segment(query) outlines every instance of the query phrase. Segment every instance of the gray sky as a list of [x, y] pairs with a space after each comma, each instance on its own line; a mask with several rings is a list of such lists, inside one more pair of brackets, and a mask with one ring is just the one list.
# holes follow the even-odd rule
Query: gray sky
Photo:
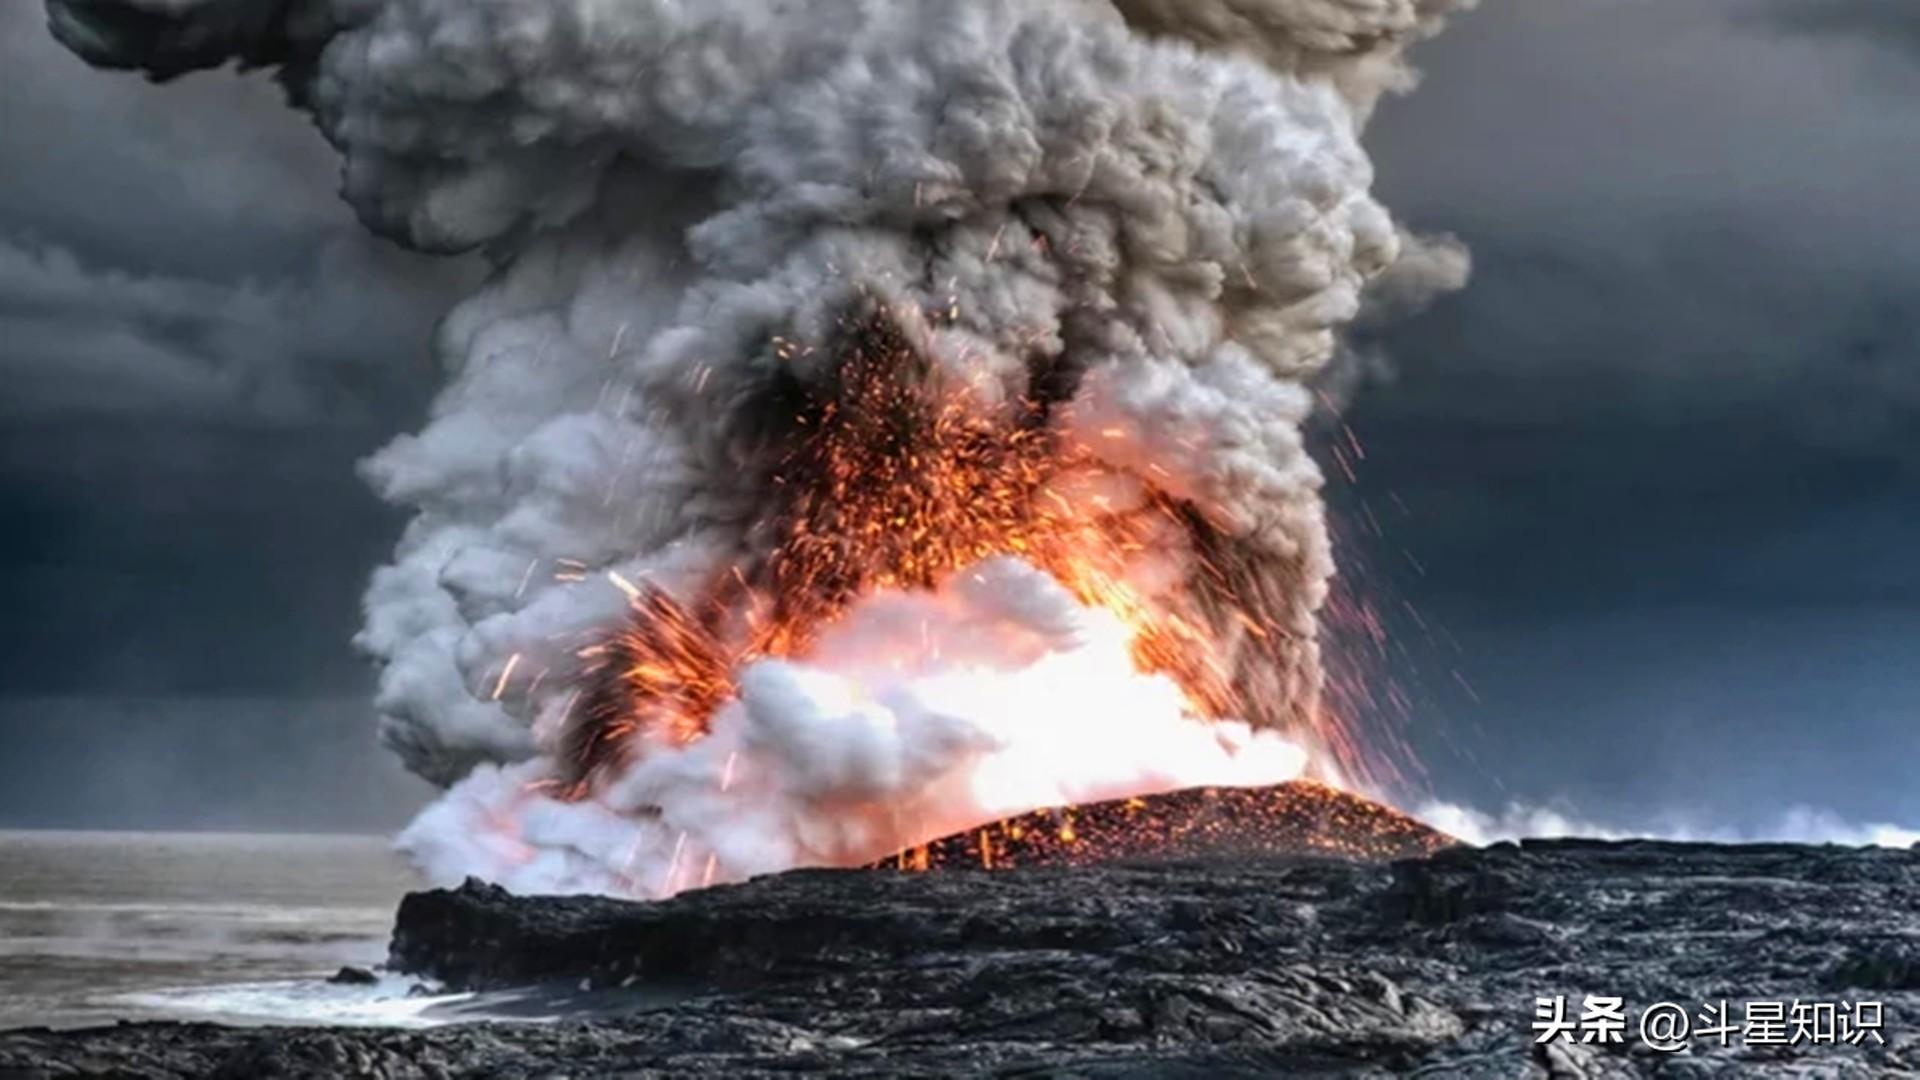
[[[1586, 817], [1631, 824], [1656, 811], [1735, 825], [1766, 819], [1783, 800], [1828, 808], [1853, 819], [1920, 823], [1920, 791], [1907, 780], [1920, 747], [1920, 510], [1920, 300], [1908, 272], [1920, 257], [1920, 219], [1909, 181], [1920, 153], [1920, 9], [1904, 0], [1492, 0], [1421, 54], [1427, 85], [1384, 109], [1371, 138], [1387, 200], [1418, 229], [1457, 232], [1476, 252], [1470, 289], [1380, 336], [1397, 373], [1366, 388], [1348, 416], [1369, 452], [1356, 484], [1335, 485], [1356, 589], [1396, 617], [1395, 656], [1366, 670], [1409, 691], [1411, 736], [1440, 795], [1475, 804], [1565, 801]], [[348, 646], [366, 573], [385, 556], [399, 525], [359, 484], [353, 461], [418, 420], [434, 382], [426, 346], [433, 318], [471, 283], [474, 266], [408, 256], [366, 236], [333, 194], [334, 156], [264, 79], [201, 74], [164, 87], [88, 70], [45, 36], [37, 4], [0, 5], [0, 329], [0, 823], [378, 828], [398, 823], [424, 793], [373, 746], [368, 674]]]
[[387, 555], [399, 525], [354, 476], [355, 461], [419, 418], [434, 381], [427, 345], [433, 322], [473, 271], [407, 255], [368, 237], [334, 195], [335, 156], [265, 80], [217, 74], [156, 88], [130, 76], [94, 73], [50, 40], [38, 3], [0, 4], [0, 167], [0, 574], [0, 824], [185, 825], [370, 828], [401, 821], [425, 792], [373, 745], [369, 675], [348, 646], [366, 573]]
[[[1423, 53], [1428, 85], [1388, 109], [1372, 137], [1388, 202], [1420, 226], [1458, 232], [1476, 249], [1478, 276], [1468, 290], [1387, 336], [1400, 378], [1361, 397], [1353, 422], [1373, 450], [1359, 492], [1377, 505], [1396, 492], [1411, 513], [1381, 512], [1390, 541], [1371, 553], [1403, 596], [1460, 643], [1421, 655], [1427, 708], [1412, 724], [1439, 789], [1470, 801], [1566, 798], [1589, 816], [1628, 820], [1648, 811], [1749, 822], [1789, 799], [1872, 820], [1920, 820], [1920, 791], [1909, 779], [1920, 744], [1920, 426], [1920, 303], [1911, 274], [1920, 259], [1920, 211], [1909, 180], [1920, 148], [1920, 9], [1900, 1], [1548, 0], [1492, 4]], [[1481, 700], [1447, 685], [1456, 666]]]

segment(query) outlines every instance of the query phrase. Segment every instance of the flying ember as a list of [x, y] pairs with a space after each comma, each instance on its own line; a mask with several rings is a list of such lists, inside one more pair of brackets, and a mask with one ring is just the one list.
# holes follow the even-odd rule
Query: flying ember
[[661, 894], [792, 865], [860, 865], [945, 835], [1037, 809], [1208, 785], [1272, 785], [1308, 769], [1302, 695], [1259, 696], [1301, 668], [1300, 642], [1268, 599], [1289, 600], [1284, 586], [1254, 587], [1274, 567], [1228, 542], [1197, 507], [1136, 472], [1114, 468], [1058, 421], [1078, 387], [1041, 365], [1020, 395], [983, 395], [900, 328], [913, 320], [882, 309], [843, 322], [828, 380], [773, 379], [750, 409], [766, 418], [756, 436], [772, 502], [739, 561], [714, 571], [688, 595], [609, 574], [630, 603], [624, 626], [584, 648], [552, 760], [462, 785], [402, 838], [417, 853], [467, 864], [477, 842], [517, 865], [562, 861], [533, 873], [620, 894]]
[[[885, 313], [849, 322], [829, 395], [813, 394], [797, 380], [770, 387], [765, 405], [782, 446], [768, 484], [777, 504], [754, 537], [758, 556], [720, 572], [687, 603], [655, 587], [630, 587], [632, 613], [623, 632], [582, 652], [590, 690], [567, 723], [562, 740], [563, 792], [584, 798], [599, 775], [624, 769], [649, 747], [680, 747], [708, 733], [714, 713], [737, 693], [733, 674], [761, 658], [802, 658], [857, 599], [884, 590], [930, 590], [985, 560], [1012, 557], [1045, 572], [1083, 606], [1104, 612], [1124, 627], [1134, 668], [1173, 680], [1195, 720], [1252, 719], [1269, 728], [1289, 727], [1301, 717], [1279, 714], [1298, 694], [1248, 695], [1246, 679], [1295, 669], [1300, 646], [1254, 575], [1234, 566], [1235, 553], [1197, 510], [1141, 477], [1115, 475], [1049, 425], [1073, 387], [1041, 367], [1025, 395], [1009, 402], [982, 401], [964, 385], [950, 385]], [[931, 644], [932, 626], [914, 629]]]

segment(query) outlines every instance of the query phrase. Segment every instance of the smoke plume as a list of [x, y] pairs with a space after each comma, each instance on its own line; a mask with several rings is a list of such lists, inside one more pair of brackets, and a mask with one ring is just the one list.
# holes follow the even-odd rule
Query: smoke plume
[[[482, 873], [523, 888], [655, 892], [797, 864], [861, 859], [1003, 811], [1194, 783], [1267, 782], [1299, 773], [1319, 724], [1316, 617], [1333, 570], [1316, 469], [1301, 435], [1340, 328], [1371, 307], [1407, 307], [1465, 277], [1458, 245], [1412, 243], [1375, 199], [1360, 133], [1380, 94], [1412, 85], [1401, 52], [1473, 0], [298, 0], [48, 0], [54, 32], [90, 62], [168, 77], [229, 62], [270, 67], [343, 156], [343, 194], [369, 228], [421, 251], [485, 250], [497, 272], [444, 320], [436, 346], [448, 380], [423, 431], [398, 439], [364, 465], [380, 495], [415, 512], [392, 564], [374, 574], [359, 644], [380, 666], [381, 737], [415, 772], [452, 789], [402, 841], [436, 875]], [[848, 357], [880, 338], [898, 370], [891, 391], [962, 410], [962, 431], [1044, 446], [1050, 466], [1015, 494], [1006, 539], [910, 574], [899, 560], [845, 582], [805, 649], [700, 658], [743, 632], [799, 543], [852, 543], [796, 530], [846, 518], [819, 512], [820, 470], [796, 475], [795, 457], [847, 397]], [[563, 748], [579, 743], [583, 666], [636, 611], [692, 611], [673, 685], [684, 695], [707, 669], [729, 677], [693, 740], [642, 730], [562, 798]], [[1122, 559], [1101, 569], [1156, 626], [1203, 627], [1209, 664], [1239, 712], [1194, 723], [1195, 678], [1148, 667], [1110, 604], [1026, 546], [1033, 505], [1121, 541]], [[942, 513], [984, 514], [975, 487]], [[686, 605], [733, 595], [712, 618]]]

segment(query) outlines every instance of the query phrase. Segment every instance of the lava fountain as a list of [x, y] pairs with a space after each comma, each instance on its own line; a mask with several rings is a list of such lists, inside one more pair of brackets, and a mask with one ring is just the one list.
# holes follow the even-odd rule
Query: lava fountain
[[696, 4], [646, 0], [50, 0], [55, 33], [92, 62], [168, 77], [229, 62], [271, 67], [345, 159], [343, 194], [370, 228], [423, 252], [482, 252], [494, 276], [446, 318], [436, 344], [449, 379], [423, 431], [397, 440], [363, 466], [379, 494], [414, 514], [392, 564], [374, 575], [358, 645], [380, 666], [381, 737], [413, 770], [447, 789], [399, 843], [435, 879], [480, 875], [518, 890], [655, 895], [799, 865], [851, 865], [1033, 809], [1201, 787], [1241, 788], [1336, 772], [1352, 745], [1325, 708], [1318, 625], [1334, 568], [1315, 464], [1301, 434], [1344, 326], [1377, 297], [1384, 311], [1461, 281], [1464, 253], [1408, 234], [1374, 198], [1360, 134], [1380, 95], [1412, 84], [1401, 53], [1471, 0], [720, 0]]
[[[848, 329], [827, 397], [811, 397], [800, 383], [771, 389], [772, 407], [793, 410], [780, 424], [781, 451], [767, 485], [773, 506], [756, 528], [753, 560], [724, 568], [691, 605], [613, 577], [632, 602], [630, 626], [610, 642], [583, 650], [590, 694], [565, 725], [560, 758], [572, 775], [565, 789], [576, 797], [647, 749], [680, 746], [709, 733], [713, 714], [738, 692], [732, 674], [759, 659], [803, 659], [821, 650], [821, 637], [877, 594], [930, 593], [953, 600], [1018, 587], [1038, 610], [1077, 607], [1054, 614], [1070, 637], [1098, 638], [1133, 666], [1106, 672], [1118, 697], [1089, 684], [1058, 689], [1109, 714], [1124, 714], [1127, 689], [1160, 701], [1133, 673], [1177, 686], [1188, 712], [1203, 718], [1258, 717], [1259, 727], [1282, 728], [1307, 694], [1295, 690], [1264, 702], [1242, 698], [1236, 675], [1248, 666], [1299, 671], [1301, 642], [1264, 602], [1272, 591], [1231, 592], [1228, 569], [1212, 560], [1220, 540], [1193, 509], [1140, 477], [1113, 474], [1088, 448], [1073, 445], [1050, 427], [1049, 411], [1068, 405], [1061, 388], [1029, 387], [1029, 394], [996, 407], [942, 381], [890, 319], [880, 314]], [[873, 639], [838, 664], [870, 670], [924, 670], [945, 649], [948, 604], [936, 604], [897, 641]], [[1007, 639], [961, 667], [1028, 652]]]

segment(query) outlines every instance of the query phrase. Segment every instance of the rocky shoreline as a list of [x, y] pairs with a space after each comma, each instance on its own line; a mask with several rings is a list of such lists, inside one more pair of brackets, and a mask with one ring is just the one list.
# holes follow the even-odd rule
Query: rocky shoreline
[[[1446, 850], [1392, 863], [1295, 855], [922, 873], [891, 870], [795, 872], [649, 904], [597, 899], [523, 899], [482, 884], [409, 896], [399, 910], [389, 967], [473, 990], [541, 986], [572, 994], [615, 995], [617, 1014], [543, 1024], [463, 1024], [427, 1030], [246, 1029], [152, 1023], [76, 1032], [0, 1032], [0, 1076], [457, 1077], [771, 1075], [807, 1070], [869, 1076], [999, 1075], [1126, 1076], [1902, 1076], [1920, 1070], [1920, 852], [1778, 845], [1732, 846], [1561, 841]], [[1642, 1045], [1636, 1019], [1658, 1001], [1698, 1006], [1768, 1000], [1882, 1005], [1881, 1042], [1755, 1046], [1708, 1037], [1670, 1054]], [[1621, 997], [1628, 1022], [1622, 1043], [1534, 1043], [1536, 999], [1564, 995], [1576, 1020], [1585, 995]]]

